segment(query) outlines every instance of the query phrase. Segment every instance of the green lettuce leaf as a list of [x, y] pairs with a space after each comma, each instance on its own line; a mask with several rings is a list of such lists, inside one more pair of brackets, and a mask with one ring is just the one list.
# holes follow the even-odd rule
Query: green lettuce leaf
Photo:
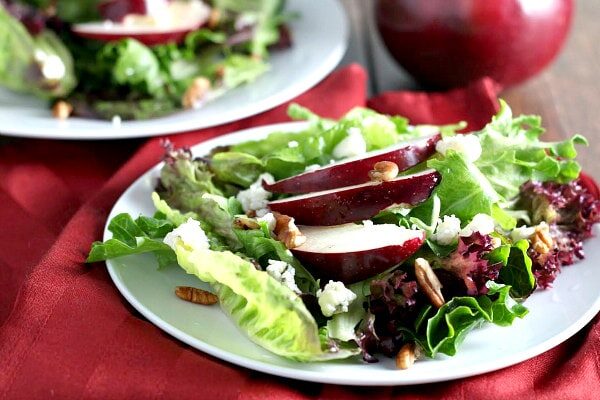
[[211, 284], [218, 297], [222, 308], [251, 340], [275, 354], [298, 361], [317, 361], [340, 358], [346, 358], [357, 353], [357, 350], [342, 350], [332, 353], [323, 349], [316, 322], [299, 297], [286, 287], [263, 271], [259, 271], [248, 261], [230, 252], [217, 252], [209, 250], [190, 249], [181, 241], [175, 245], [178, 262], [185, 271]]
[[500, 326], [510, 326], [515, 318], [523, 318], [529, 311], [523, 306], [510, 297], [510, 286], [498, 284], [490, 281], [488, 285], [489, 291], [487, 295], [477, 297], [454, 297], [432, 315], [433, 309], [428, 306], [420, 315], [417, 333], [412, 329], [402, 328], [403, 332], [418, 343], [428, 357], [435, 357], [439, 352], [451, 356], [455, 355], [458, 348], [471, 330], [480, 326], [486, 322], [490, 322]]
[[[449, 215], [454, 214], [464, 222], [469, 221], [477, 214], [482, 213], [493, 216], [496, 221], [501, 223], [504, 229], [512, 229], [516, 224], [516, 220], [502, 209], [498, 204], [503, 200], [486, 177], [475, 164], [466, 160], [463, 155], [450, 149], [446, 155], [430, 159], [427, 163], [428, 167], [436, 169], [442, 176], [441, 182], [434, 191], [441, 201], [441, 208], [440, 215]], [[411, 216], [426, 221], [432, 214], [433, 202], [433, 196], [413, 210]]]
[[220, 181], [231, 183], [247, 188], [258, 179], [259, 175], [264, 172], [264, 167], [262, 161], [250, 154], [238, 152], [221, 152], [215, 154], [210, 161], [210, 169]]
[[223, 76], [223, 83], [225, 88], [229, 89], [237, 87], [243, 84], [252, 82], [269, 70], [269, 66], [264, 60], [239, 54], [230, 54], [223, 62], [224, 71]]
[[502, 262], [499, 277], [499, 281], [511, 287], [511, 295], [518, 298], [526, 298], [536, 289], [536, 279], [532, 272], [532, 261], [527, 254], [529, 245], [527, 240], [521, 240], [511, 245], [503, 245], [490, 252], [487, 257], [492, 263]]
[[112, 78], [115, 84], [124, 86], [128, 86], [145, 94], [155, 97], [163, 97], [165, 80], [162, 73], [159, 61], [151, 49], [135, 39], [127, 38], [114, 43], [110, 43], [104, 46], [99, 56], [99, 62], [103, 64], [108, 64], [112, 65]]
[[161, 198], [165, 200], [169, 206], [177, 209], [185, 213], [190, 211], [197, 212], [200, 206], [204, 201], [201, 197], [206, 193], [220, 196], [224, 193], [216, 187], [212, 179], [214, 174], [209, 170], [207, 163], [201, 160], [193, 160], [190, 154], [183, 151], [177, 151], [166, 162], [161, 171], [159, 188], [157, 191]]
[[510, 200], [518, 195], [520, 186], [528, 180], [545, 181], [556, 181], [562, 183], [566, 183], [578, 177], [581, 167], [574, 160], [577, 155], [575, 146], [579, 144], [587, 145], [586, 139], [580, 135], [576, 135], [564, 141], [558, 142], [541, 142], [538, 137], [545, 131], [541, 126], [541, 117], [526, 115], [513, 117], [511, 109], [504, 101], [500, 100], [500, 110], [488, 125], [481, 131], [477, 133], [481, 143], [483, 151], [481, 156], [475, 163], [480, 170], [487, 178], [496, 191], [506, 200]]
[[163, 237], [175, 227], [171, 222], [167, 220], [164, 214], [158, 212], [153, 218], [142, 216], [135, 220], [127, 213], [117, 214], [110, 222], [108, 229], [114, 236], [105, 242], [94, 242], [92, 246], [86, 262], [91, 263], [133, 254], [149, 253], [153, 253], [156, 257], [160, 267], [175, 263], [176, 259], [175, 254], [169, 246], [163, 243]]

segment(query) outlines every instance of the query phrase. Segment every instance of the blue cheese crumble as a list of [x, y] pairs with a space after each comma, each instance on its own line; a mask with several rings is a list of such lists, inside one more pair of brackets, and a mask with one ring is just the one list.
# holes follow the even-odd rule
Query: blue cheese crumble
[[274, 177], [268, 173], [264, 173], [259, 176], [256, 182], [252, 183], [248, 189], [239, 192], [236, 197], [241, 204], [244, 211], [247, 212], [254, 211], [259, 218], [265, 215], [269, 212], [267, 206], [268, 202], [271, 196], [271, 192], [269, 192], [263, 188], [262, 183], [263, 180], [269, 183], [274, 183]]
[[266, 268], [266, 272], [275, 279], [280, 282], [294, 292], [300, 294], [301, 292], [295, 282], [295, 271], [294, 267], [287, 263], [283, 261], [270, 259]]
[[464, 155], [467, 160], [473, 162], [479, 159], [482, 153], [481, 145], [478, 137], [473, 134], [456, 134], [458, 135], [443, 138], [443, 139], [436, 143], [436, 152], [446, 155], [447, 150], [453, 150]]
[[360, 129], [356, 127], [352, 127], [347, 130], [347, 136], [335, 146], [332, 153], [334, 158], [339, 159], [357, 156], [365, 153], [367, 149], [367, 146]]
[[176, 245], [180, 240], [186, 246], [193, 249], [209, 249], [209, 242], [208, 238], [197, 220], [190, 218], [185, 222], [169, 233], [164, 237], [163, 242], [175, 251]]
[[330, 280], [321, 291], [321, 288], [316, 293], [321, 311], [324, 316], [329, 317], [336, 314], [347, 312], [349, 306], [356, 298], [356, 294], [346, 288], [342, 282]]

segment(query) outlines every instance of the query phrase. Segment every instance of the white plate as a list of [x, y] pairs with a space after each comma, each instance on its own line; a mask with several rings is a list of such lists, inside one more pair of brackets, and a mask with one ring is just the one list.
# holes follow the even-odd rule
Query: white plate
[[[174, 295], [174, 288], [179, 285], [203, 286], [198, 279], [175, 266], [158, 271], [152, 256], [131, 256], [107, 262], [109, 272], [115, 284], [123, 295], [136, 309], [157, 326], [187, 344], [213, 356], [250, 369], [281, 376], [309, 381], [353, 385], [402, 385], [441, 381], [475, 375], [509, 366], [537, 355], [559, 344], [577, 332], [594, 317], [600, 308], [600, 274], [593, 261], [600, 259], [600, 238], [594, 238], [585, 243], [587, 259], [572, 266], [566, 267], [556, 281], [553, 289], [534, 293], [525, 303], [531, 312], [522, 320], [516, 319], [513, 325], [505, 328], [489, 325], [470, 333], [455, 357], [440, 356], [436, 359], [419, 361], [410, 370], [398, 371], [391, 360], [381, 357], [383, 361], [375, 364], [364, 364], [358, 359], [321, 363], [299, 363], [286, 360], [264, 350], [247, 339], [218, 307], [204, 307], [182, 301]], [[157, 179], [161, 165], [157, 165], [131, 185], [116, 203], [108, 218], [125, 211], [135, 217], [140, 214], [152, 215], [154, 210], [150, 197]], [[210, 140], [191, 148], [196, 156], [207, 154], [213, 147], [240, 142], [252, 138], [258, 139], [273, 131], [290, 131], [300, 129], [304, 123], [287, 123], [251, 129]], [[105, 229], [104, 240], [112, 235]]]
[[144, 121], [125, 121], [118, 128], [109, 121], [75, 118], [60, 122], [52, 117], [46, 103], [26, 95], [20, 95], [0, 89], [0, 134], [15, 136], [61, 139], [115, 139], [163, 135], [215, 126], [254, 115], [286, 102], [307, 90], [319, 82], [339, 63], [346, 49], [349, 31], [345, 12], [337, 0], [289, 0], [285, 9], [301, 14], [290, 23], [294, 45], [289, 49], [273, 52], [270, 62], [271, 69], [256, 81], [227, 93], [199, 110], [181, 111], [165, 117]]

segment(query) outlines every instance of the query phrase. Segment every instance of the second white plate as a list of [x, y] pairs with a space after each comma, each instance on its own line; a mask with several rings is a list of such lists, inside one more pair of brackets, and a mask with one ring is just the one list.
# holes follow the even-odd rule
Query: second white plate
[[179, 112], [165, 117], [143, 121], [125, 121], [117, 127], [109, 121], [75, 118], [63, 122], [53, 118], [45, 102], [26, 96], [0, 89], [0, 135], [58, 139], [114, 139], [153, 136], [176, 133], [219, 125], [260, 113], [288, 101], [312, 87], [334, 69], [341, 59], [346, 49], [349, 32], [345, 12], [337, 0], [308, 1], [304, 0], [288, 0], [286, 10], [299, 13], [299, 17], [289, 23], [294, 45], [289, 49], [273, 52], [270, 61], [271, 69], [256, 81], [231, 91], [200, 109]]
[[[596, 237], [585, 243], [587, 259], [565, 268], [551, 290], [535, 292], [525, 303], [531, 312], [523, 319], [517, 319], [512, 326], [506, 328], [489, 325], [471, 332], [455, 357], [441, 356], [435, 359], [418, 361], [410, 370], [398, 371], [392, 360], [382, 357], [381, 363], [365, 364], [359, 359], [353, 359], [321, 363], [300, 363], [287, 360], [270, 353], [250, 341], [218, 307], [204, 307], [182, 301], [173, 294], [176, 286], [203, 286], [202, 282], [175, 266], [157, 271], [155, 261], [149, 256], [133, 256], [107, 261], [108, 270], [115, 284], [126, 299], [141, 313], [159, 328], [193, 347], [223, 360], [251, 369], [281, 376], [310, 381], [351, 385], [403, 385], [442, 381], [476, 375], [512, 365], [537, 355], [563, 342], [582, 328], [597, 314], [600, 308], [600, 273], [592, 260], [600, 259], [600, 238]], [[141, 214], [151, 215], [155, 212], [150, 197], [154, 189], [161, 165], [160, 163], [133, 183], [117, 202], [110, 214], [109, 219], [124, 211], [135, 217]], [[287, 123], [251, 129], [209, 140], [192, 148], [195, 156], [205, 155], [214, 147], [236, 143], [250, 139], [259, 139], [274, 131], [289, 131], [302, 129], [304, 123]], [[112, 236], [105, 230], [104, 241]]]

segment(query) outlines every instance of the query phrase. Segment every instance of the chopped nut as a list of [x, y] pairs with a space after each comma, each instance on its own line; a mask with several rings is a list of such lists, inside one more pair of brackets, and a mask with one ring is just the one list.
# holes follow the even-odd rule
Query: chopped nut
[[549, 227], [546, 223], [542, 223], [536, 226], [534, 234], [530, 238], [533, 249], [537, 252], [543, 255], [548, 253], [552, 249], [554, 244], [552, 238], [550, 234]]
[[233, 225], [237, 228], [243, 229], [247, 229], [251, 230], [260, 228], [260, 225], [258, 223], [254, 218], [250, 218], [246, 216], [237, 216], [234, 218]]
[[286, 248], [290, 249], [298, 247], [302, 245], [306, 241], [306, 237], [302, 234], [294, 222], [294, 218], [284, 215], [278, 213], [274, 213], [276, 220], [276, 225], [274, 231], [277, 239], [285, 244]]
[[221, 19], [221, 13], [219, 9], [215, 8], [212, 8], [207, 23], [208, 29], [212, 29], [216, 28], [219, 23]]
[[224, 77], [225, 73], [225, 66], [223, 65], [218, 65], [215, 69], [215, 74], [218, 79], [222, 79]]
[[442, 285], [431, 267], [428, 261], [422, 258], [417, 258], [414, 265], [417, 281], [420, 287], [427, 296], [431, 302], [436, 308], [440, 308], [445, 302], [441, 291]]
[[369, 172], [369, 177], [372, 181], [381, 182], [393, 180], [397, 176], [399, 172], [399, 168], [397, 164], [393, 162], [387, 161], [380, 161], [375, 164], [373, 170]]
[[177, 286], [175, 290], [175, 294], [180, 298], [187, 301], [198, 304], [206, 305], [210, 305], [214, 304], [218, 302], [218, 297], [214, 294], [210, 292], [197, 288], [185, 286]]
[[203, 77], [199, 77], [194, 79], [184, 94], [182, 100], [182, 104], [186, 109], [197, 108], [199, 105], [201, 100], [204, 98], [211, 86], [210, 82], [207, 78]]
[[71, 104], [65, 101], [62, 100], [55, 103], [52, 109], [52, 113], [55, 118], [62, 120], [68, 119], [73, 110], [73, 108]]
[[397, 354], [395, 359], [397, 368], [402, 369], [407, 369], [411, 367], [414, 363], [416, 358], [415, 349], [415, 343], [408, 343], [403, 345], [400, 350]]
[[502, 242], [500, 238], [496, 237], [491, 237], [491, 245], [494, 250], [502, 245]]

